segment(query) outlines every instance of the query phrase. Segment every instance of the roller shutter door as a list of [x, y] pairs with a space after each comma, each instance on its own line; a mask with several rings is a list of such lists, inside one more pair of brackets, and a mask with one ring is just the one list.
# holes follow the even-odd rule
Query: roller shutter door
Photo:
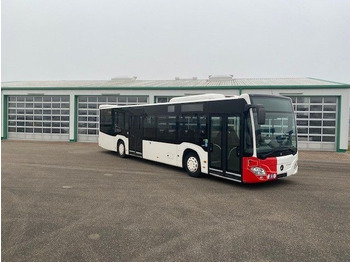
[[312, 96], [308, 97], [302, 96], [294, 96], [296, 97], [291, 97], [296, 115], [298, 134], [298, 144], [300, 149], [320, 150], [325, 151], [323, 150], [336, 151], [336, 135], [338, 107], [338, 97], [334, 96], [321, 97], [319, 96]]
[[69, 96], [8, 96], [8, 139], [40, 140], [65, 141], [69, 141]]
[[78, 141], [85, 142], [97, 142], [98, 138], [99, 124], [99, 106], [103, 104], [116, 105], [125, 105], [140, 104], [144, 104], [148, 103], [148, 96], [114, 96], [78, 96]]

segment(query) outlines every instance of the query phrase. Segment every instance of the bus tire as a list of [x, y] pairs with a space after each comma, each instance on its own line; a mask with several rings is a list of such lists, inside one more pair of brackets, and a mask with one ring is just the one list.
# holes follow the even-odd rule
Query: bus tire
[[119, 141], [117, 147], [117, 152], [119, 157], [124, 158], [125, 158], [126, 155], [125, 150], [125, 145], [123, 141]]
[[185, 169], [189, 176], [198, 178], [202, 176], [200, 162], [199, 158], [197, 154], [193, 152], [191, 152], [187, 154], [185, 158], [184, 165]]

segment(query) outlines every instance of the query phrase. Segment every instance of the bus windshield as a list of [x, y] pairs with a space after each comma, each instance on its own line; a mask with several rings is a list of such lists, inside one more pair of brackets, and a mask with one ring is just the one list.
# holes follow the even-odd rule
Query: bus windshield
[[256, 140], [257, 157], [262, 158], [294, 154], [297, 152], [297, 138], [295, 120], [293, 109], [290, 99], [286, 98], [276, 97], [276, 98], [260, 96], [252, 96], [252, 104], [261, 104], [265, 107], [266, 113], [265, 124], [259, 125], [257, 122], [257, 114], [254, 112], [254, 120]]

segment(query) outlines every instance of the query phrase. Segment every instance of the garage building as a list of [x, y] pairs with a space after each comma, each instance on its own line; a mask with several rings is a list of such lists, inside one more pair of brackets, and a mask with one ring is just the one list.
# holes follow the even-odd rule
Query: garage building
[[207, 93], [220, 93], [226, 95], [238, 95], [245, 93], [285, 95], [292, 99], [297, 118], [299, 148], [307, 150], [319, 150], [345, 152], [348, 148], [349, 120], [349, 101], [350, 85], [311, 78], [235, 79], [230, 76], [211, 76], [207, 79], [202, 80], [195, 78], [187, 79], [175, 78], [175, 80], [138, 80], [134, 77], [130, 78], [112, 78], [112, 80], [86, 81], [37, 81], [3, 82], [1, 91], [2, 113], [2, 139], [12, 139], [93, 142], [97, 142], [99, 121], [98, 108], [100, 104], [108, 104], [125, 105], [166, 102], [173, 97]]

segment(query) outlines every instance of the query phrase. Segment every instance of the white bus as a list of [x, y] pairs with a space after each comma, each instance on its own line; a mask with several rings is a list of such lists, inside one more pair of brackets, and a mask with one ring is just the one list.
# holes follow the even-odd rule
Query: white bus
[[99, 146], [105, 149], [117, 152], [120, 157], [133, 156], [179, 167], [184, 168], [191, 177], [200, 177], [203, 173], [243, 183], [255, 183], [269, 181], [296, 174], [298, 169], [297, 135], [293, 107], [290, 99], [282, 96], [243, 94], [239, 96], [226, 97], [219, 94], [205, 94], [207, 95], [190, 96], [174, 98], [167, 103], [128, 106], [100, 105], [100, 112]]

